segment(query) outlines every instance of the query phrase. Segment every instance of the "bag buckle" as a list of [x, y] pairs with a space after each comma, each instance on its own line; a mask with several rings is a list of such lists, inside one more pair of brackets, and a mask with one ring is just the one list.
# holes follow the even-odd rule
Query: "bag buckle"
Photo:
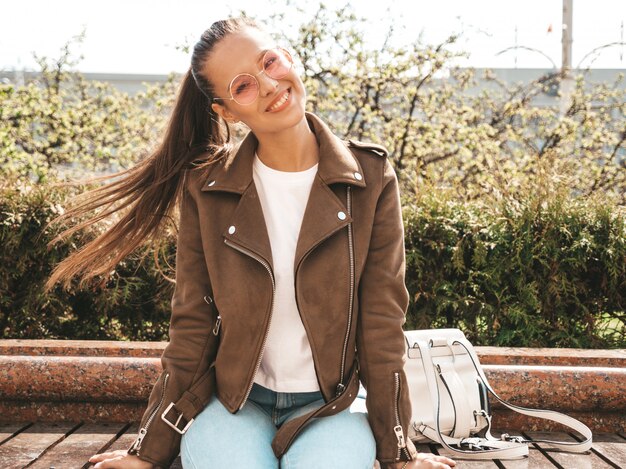
[[478, 449], [482, 449], [483, 447], [484, 442], [482, 442], [480, 438], [476, 437], [466, 437], [468, 438], [463, 438], [459, 443], [460, 446], [464, 445], [468, 445], [469, 449], [471, 450]]
[[182, 430], [177, 427], [183, 415], [182, 413], [179, 415], [175, 423], [169, 421], [166, 416], [169, 411], [176, 404], [172, 401], [161, 415], [161, 419], [172, 428], [182, 435], [185, 433], [194, 420], [194, 418], [188, 421]]
[[507, 433], [503, 433], [499, 438], [503, 441], [510, 441], [518, 443], [525, 443], [526, 441], [523, 437], [519, 436], [511, 436]]
[[423, 422], [421, 422], [418, 424], [417, 422], [413, 422], [412, 425], [413, 429], [417, 432], [423, 434], [424, 434], [424, 432], [427, 427]]

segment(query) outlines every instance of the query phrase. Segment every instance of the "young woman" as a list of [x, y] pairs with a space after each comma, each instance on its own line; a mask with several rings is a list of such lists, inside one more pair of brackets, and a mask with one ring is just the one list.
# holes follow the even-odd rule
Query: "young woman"
[[[167, 468], [180, 452], [184, 468], [373, 468], [376, 458], [383, 468], [450, 468], [455, 462], [443, 456], [418, 453], [407, 435], [411, 410], [406, 377], [403, 370], [405, 343], [402, 329], [409, 297], [404, 282], [405, 259], [403, 227], [397, 179], [383, 146], [339, 139], [319, 117], [305, 110], [306, 92], [288, 51], [274, 43], [269, 34], [248, 18], [232, 18], [214, 23], [197, 42], [162, 145], [121, 179], [88, 193], [88, 202], [65, 213], [66, 218], [123, 198], [130, 199], [128, 215], [98, 239], [59, 265], [49, 280], [50, 285], [81, 272], [105, 273], [149, 236], [156, 236], [162, 219], [179, 202], [180, 216], [176, 258], [176, 280], [168, 344], [161, 358], [163, 370], [153, 388], [135, 442], [127, 449], [92, 456], [96, 468]], [[250, 130], [239, 146], [231, 145], [229, 125], [242, 121]], [[368, 393], [359, 410], [359, 382]]]

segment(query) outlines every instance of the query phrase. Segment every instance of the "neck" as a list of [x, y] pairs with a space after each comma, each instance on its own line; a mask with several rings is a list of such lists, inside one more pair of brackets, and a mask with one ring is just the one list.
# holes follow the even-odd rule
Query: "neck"
[[302, 171], [308, 169], [318, 162], [319, 158], [319, 146], [315, 135], [309, 126], [306, 116], [303, 115], [302, 120], [295, 126], [276, 132], [255, 135], [258, 141], [258, 145], [256, 151], [259, 158], [264, 164], [274, 169], [282, 171]]

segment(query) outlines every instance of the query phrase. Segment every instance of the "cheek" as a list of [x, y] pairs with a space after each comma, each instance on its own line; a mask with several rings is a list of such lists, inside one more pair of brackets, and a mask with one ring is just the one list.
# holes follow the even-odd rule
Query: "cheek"
[[292, 81], [296, 83], [298, 83], [299, 87], [304, 91], [305, 91], [305, 88], [302, 80], [299, 73], [298, 74], [293, 68], [291, 72], [292, 76]]

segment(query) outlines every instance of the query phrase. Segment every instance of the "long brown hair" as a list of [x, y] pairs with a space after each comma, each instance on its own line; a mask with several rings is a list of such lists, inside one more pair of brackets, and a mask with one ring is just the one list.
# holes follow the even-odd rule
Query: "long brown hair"
[[[64, 213], [50, 221], [47, 226], [74, 218], [81, 219], [84, 215], [107, 205], [100, 213], [63, 231], [48, 243], [48, 248], [76, 232], [102, 220], [122, 209], [128, 210], [114, 225], [57, 264], [43, 287], [48, 293], [58, 281], [67, 289], [75, 275], [80, 278], [78, 288], [82, 287], [95, 277], [101, 275], [106, 276], [124, 258], [148, 240], [153, 242], [161, 236], [165, 219], [170, 218], [179, 202], [184, 182], [184, 172], [189, 169], [201, 170], [227, 156], [234, 147], [229, 124], [213, 111], [211, 104], [214, 91], [212, 83], [202, 72], [209, 55], [216, 44], [227, 35], [247, 27], [261, 28], [253, 19], [243, 16], [214, 22], [201, 36], [193, 49], [190, 67], [184, 76], [178, 90], [176, 100], [162, 140], [153, 152], [129, 169], [106, 175], [62, 184], [73, 185], [99, 181], [115, 178], [114, 182], [109, 183], [83, 193], [71, 201], [74, 206], [67, 207]], [[209, 156], [201, 160], [202, 155]]]

